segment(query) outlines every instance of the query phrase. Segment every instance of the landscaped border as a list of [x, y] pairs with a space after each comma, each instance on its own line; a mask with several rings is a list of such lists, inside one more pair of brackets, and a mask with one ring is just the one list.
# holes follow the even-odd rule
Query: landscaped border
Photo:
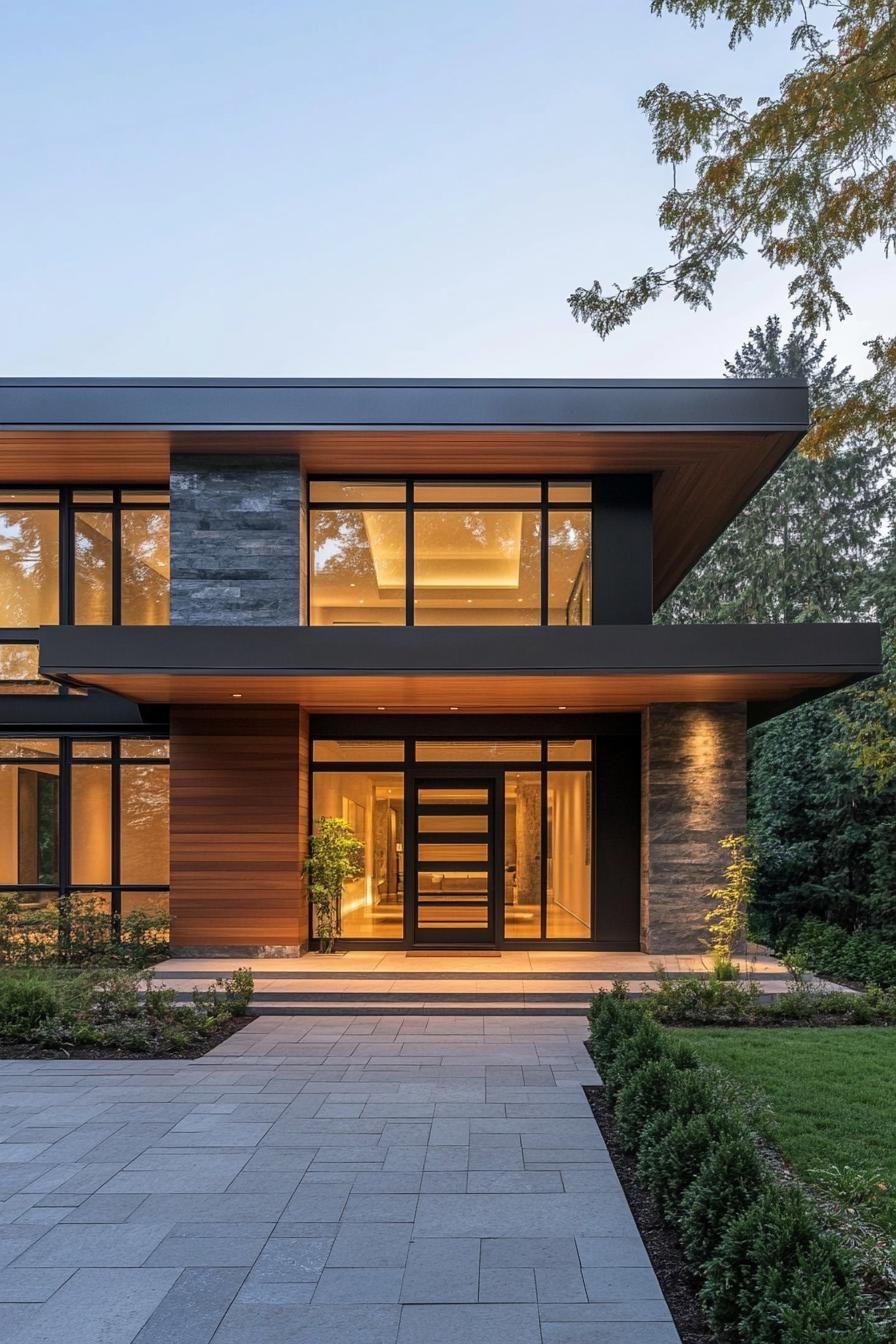
[[797, 1182], [786, 1181], [761, 1151], [731, 1083], [700, 1064], [692, 1048], [670, 1037], [652, 1018], [644, 1003], [632, 1001], [620, 987], [594, 998], [590, 1015], [590, 1048], [601, 1073], [619, 1145], [637, 1160], [637, 1175], [680, 1242], [686, 1260], [700, 1286], [699, 1297], [709, 1326], [722, 1339], [742, 1344], [867, 1344], [884, 1339], [881, 1322], [886, 1306], [866, 1293], [858, 1264], [825, 1223], [821, 1211]]

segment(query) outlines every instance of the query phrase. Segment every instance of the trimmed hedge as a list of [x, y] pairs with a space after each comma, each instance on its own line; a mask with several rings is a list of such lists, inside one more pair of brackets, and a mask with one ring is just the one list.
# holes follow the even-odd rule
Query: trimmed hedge
[[873, 984], [885, 989], [896, 988], [896, 946], [869, 929], [851, 933], [841, 926], [808, 917], [780, 940], [781, 949], [818, 975], [866, 984]]
[[608, 1094], [621, 1144], [637, 1155], [639, 1176], [651, 1191], [664, 1218], [675, 1227], [689, 1263], [702, 1284], [700, 1296], [708, 1320], [721, 1339], [735, 1344], [870, 1344], [881, 1337], [863, 1299], [857, 1270], [800, 1187], [783, 1184], [763, 1157], [726, 1080], [700, 1064], [690, 1048], [672, 1040], [648, 1015], [642, 1003], [627, 998], [623, 986], [594, 998], [590, 1011], [591, 1049], [601, 1073], [614, 1080]]

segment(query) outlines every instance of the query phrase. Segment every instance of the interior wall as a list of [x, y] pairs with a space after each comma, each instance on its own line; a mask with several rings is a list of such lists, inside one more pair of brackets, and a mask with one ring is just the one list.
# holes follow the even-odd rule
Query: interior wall
[[[14, 888], [19, 881], [20, 869], [19, 853], [20, 807], [19, 772], [24, 769], [33, 774], [43, 774], [59, 778], [59, 765], [44, 764], [31, 758], [17, 762], [9, 760], [0, 765], [0, 884]], [[55, 822], [58, 829], [58, 814]]]
[[72, 766], [72, 832], [71, 879], [74, 884], [93, 884], [104, 886], [111, 882], [111, 765]]
[[[555, 772], [548, 773], [549, 832], [551, 837], [547, 925], [548, 936], [590, 936], [592, 891], [592, 822], [591, 805], [592, 797], [590, 772], [579, 771]], [[556, 908], [564, 912], [579, 926], [577, 931], [569, 933]]]
[[171, 935], [174, 954], [188, 955], [191, 949], [239, 948], [297, 953], [307, 940], [307, 925], [303, 920], [302, 864], [305, 840], [300, 831], [300, 782], [303, 736], [301, 710], [296, 706], [270, 707], [172, 706], [170, 735], [171, 809]]

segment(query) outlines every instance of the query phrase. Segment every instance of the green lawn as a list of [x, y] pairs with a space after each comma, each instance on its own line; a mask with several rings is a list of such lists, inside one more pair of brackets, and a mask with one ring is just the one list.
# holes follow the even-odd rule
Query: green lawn
[[706, 1062], [729, 1070], [748, 1090], [761, 1094], [771, 1106], [766, 1134], [801, 1176], [812, 1181], [812, 1169], [834, 1164], [881, 1172], [888, 1188], [880, 1203], [865, 1209], [870, 1217], [896, 1231], [896, 1029], [865, 1027], [838, 1028], [680, 1029], [675, 1034], [689, 1042]]

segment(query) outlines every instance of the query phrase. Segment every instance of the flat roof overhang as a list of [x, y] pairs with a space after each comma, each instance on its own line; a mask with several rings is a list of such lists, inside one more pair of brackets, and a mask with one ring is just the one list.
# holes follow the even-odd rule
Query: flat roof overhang
[[806, 384], [790, 380], [476, 380], [0, 379], [0, 484], [168, 485], [171, 453], [297, 454], [310, 474], [528, 475], [648, 472], [654, 475], [654, 597], [659, 604], [804, 435], [809, 423]]
[[575, 628], [366, 628], [362, 629], [207, 627], [43, 627], [40, 642], [40, 673], [71, 685], [106, 690], [144, 704], [300, 704], [315, 713], [465, 713], [629, 712], [653, 703], [747, 702], [768, 712], [874, 675], [882, 669], [879, 626], [846, 624], [773, 626], [599, 626]]

